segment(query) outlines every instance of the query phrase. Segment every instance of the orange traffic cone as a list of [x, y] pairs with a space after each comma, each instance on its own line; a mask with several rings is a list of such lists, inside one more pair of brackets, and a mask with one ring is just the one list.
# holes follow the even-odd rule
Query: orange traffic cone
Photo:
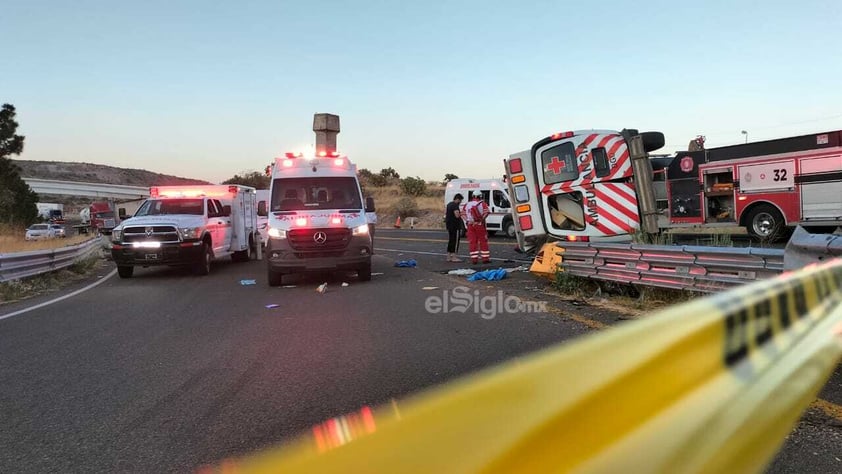
[[400, 216], [398, 216], [394, 225], [395, 228], [401, 228], [401, 220]]

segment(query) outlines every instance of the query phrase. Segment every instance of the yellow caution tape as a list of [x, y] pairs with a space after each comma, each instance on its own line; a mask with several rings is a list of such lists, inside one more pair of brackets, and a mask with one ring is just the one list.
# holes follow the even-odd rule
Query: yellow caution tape
[[767, 464], [805, 408], [813, 400], [842, 355], [842, 259], [681, 305], [646, 319], [628, 323], [461, 380], [397, 404], [333, 419], [314, 428], [311, 435], [287, 447], [221, 465], [222, 472], [255, 473], [296, 472], [569, 472], [758, 472]]

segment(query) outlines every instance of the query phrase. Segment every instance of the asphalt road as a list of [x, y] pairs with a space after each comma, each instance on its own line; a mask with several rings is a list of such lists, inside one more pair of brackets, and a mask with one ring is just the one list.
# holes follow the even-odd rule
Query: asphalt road
[[[443, 232], [377, 229], [373, 280], [364, 284], [352, 276], [302, 276], [290, 282], [295, 288], [268, 288], [263, 262], [216, 263], [209, 277], [198, 277], [170, 268], [140, 269], [130, 281], [112, 277], [97, 287], [55, 304], [0, 321], [0, 447], [0, 472], [181, 472], [274, 445], [326, 419], [370, 405], [378, 405], [473, 371], [595, 330], [588, 320], [609, 326], [620, 321], [616, 314], [552, 302], [566, 312], [591, 311], [582, 318], [561, 317], [555, 313], [504, 314], [489, 319], [475, 313], [432, 314], [425, 309], [425, 299], [459, 285], [489, 296], [500, 290], [529, 297], [539, 283], [528, 273], [515, 273], [500, 286], [473, 284], [441, 272], [461, 266], [444, 262]], [[801, 424], [772, 468], [776, 472], [832, 472], [841, 453], [838, 429], [819, 417], [815, 423]], [[514, 240], [494, 237], [491, 247], [494, 266], [515, 266], [526, 260], [513, 250]], [[419, 268], [394, 268], [394, 260], [416, 258]], [[0, 316], [38, 302], [34, 301], [0, 308]], [[327, 293], [319, 294], [314, 288], [327, 281]], [[256, 279], [256, 285], [240, 285], [243, 280]]]

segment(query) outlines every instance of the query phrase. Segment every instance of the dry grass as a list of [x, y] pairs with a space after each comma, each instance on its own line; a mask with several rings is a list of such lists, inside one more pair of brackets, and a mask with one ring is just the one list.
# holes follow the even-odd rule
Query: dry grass
[[76, 245], [93, 237], [89, 235], [83, 235], [64, 238], [58, 238], [27, 241], [24, 239], [25, 229], [21, 228], [0, 227], [0, 253], [9, 253], [59, 248], [71, 245]]
[[[444, 205], [444, 186], [434, 187], [428, 185], [426, 196], [413, 197], [419, 209], [419, 216], [414, 219], [416, 228], [438, 229], [443, 228]], [[365, 195], [374, 199], [378, 217], [378, 226], [391, 226], [397, 218], [396, 205], [401, 198], [406, 196], [396, 184], [382, 187], [375, 187], [370, 185], [365, 188]], [[403, 226], [408, 226], [405, 220]]]

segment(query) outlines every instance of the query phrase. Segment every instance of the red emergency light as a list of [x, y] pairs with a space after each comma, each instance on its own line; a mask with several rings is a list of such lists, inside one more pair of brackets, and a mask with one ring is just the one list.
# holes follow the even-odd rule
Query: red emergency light
[[303, 227], [307, 225], [307, 218], [305, 217], [300, 217], [295, 220], [296, 225], [300, 227]]
[[589, 241], [589, 237], [585, 236], [581, 236], [569, 235], [567, 236], [566, 237], [567, 241], [572, 242], [587, 242]]
[[345, 162], [345, 160], [341, 158], [338, 158], [334, 160], [334, 165], [337, 166], [343, 166]]
[[561, 132], [551, 135], [551, 140], [557, 140], [565, 138], [569, 138], [574, 136], [574, 132], [570, 131], [566, 131], [568, 132]]
[[519, 223], [522, 230], [529, 230], [533, 228], [533, 224], [531, 216], [527, 215], [525, 216], [520, 216], [519, 219]]
[[509, 170], [511, 174], [515, 174], [520, 173], [523, 171], [522, 167], [522, 163], [520, 158], [516, 158], [518, 159], [513, 159], [509, 161]]
[[283, 166], [286, 167], [292, 167], [294, 164], [293, 160], [289, 159], [287, 159], [283, 161]]

